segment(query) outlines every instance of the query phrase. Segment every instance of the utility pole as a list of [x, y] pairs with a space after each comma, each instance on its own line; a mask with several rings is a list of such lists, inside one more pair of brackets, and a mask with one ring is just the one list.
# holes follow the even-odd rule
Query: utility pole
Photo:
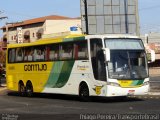
[[88, 21], [88, 13], [87, 6], [88, 8], [87, 0], [82, 1], [84, 2], [85, 12], [85, 22], [86, 30], [86, 34], [89, 34]]
[[139, 15], [138, 4], [138, 0], [136, 0], [136, 15], [137, 27], [136, 25], [137, 29], [136, 30], [137, 34], [136, 32], [137, 36], [140, 36], [140, 28], [139, 24], [140, 26], [139, 19]]
[[124, 4], [125, 14], [125, 28], [127, 35], [129, 33], [129, 29], [128, 20], [128, 0], [124, 0]]

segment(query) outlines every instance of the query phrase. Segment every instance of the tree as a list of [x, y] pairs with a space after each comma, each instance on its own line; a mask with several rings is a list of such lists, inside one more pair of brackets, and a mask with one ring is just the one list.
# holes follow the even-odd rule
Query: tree
[[6, 58], [6, 52], [4, 50], [0, 50], [0, 63], [4, 65], [2, 66], [5, 66]]

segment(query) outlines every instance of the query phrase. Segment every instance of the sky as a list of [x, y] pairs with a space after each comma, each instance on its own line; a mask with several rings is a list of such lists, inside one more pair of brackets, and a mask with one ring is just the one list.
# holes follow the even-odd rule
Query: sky
[[[6, 22], [18, 22], [29, 19], [46, 16], [51, 15], [58, 15], [72, 17], [79, 17], [80, 15], [80, 0], [0, 0], [0, 8], [1, 14], [0, 12], [0, 17], [5, 16], [6, 16], [9, 18], [7, 19], [0, 20], [0, 27], [4, 26]], [[150, 32], [160, 32], [160, 14], [159, 16], [160, 10], [160, 0], [138, 0], [139, 12], [140, 26], [140, 30], [142, 34]], [[1, 38], [1, 34], [0, 32], [0, 36]]]
[[160, 0], [138, 0], [139, 2], [139, 11], [140, 27], [141, 33], [157, 32], [160, 32], [160, 14], [159, 16], [160, 12]]

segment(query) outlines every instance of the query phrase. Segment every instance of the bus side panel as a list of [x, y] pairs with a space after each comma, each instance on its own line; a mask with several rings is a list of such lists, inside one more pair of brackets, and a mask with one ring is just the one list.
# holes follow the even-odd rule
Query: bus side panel
[[26, 85], [27, 81], [31, 81], [31, 84], [32, 82], [34, 92], [42, 92], [47, 81], [49, 77], [52, 66], [54, 66], [54, 62], [38, 62], [36, 63], [28, 63], [8, 64], [7, 67], [7, 86], [9, 90], [18, 91], [18, 87], [19, 81], [22, 81], [26, 87]]
[[[59, 76], [52, 76], [52, 79], [50, 78], [47, 83], [43, 92], [46, 93], [52, 93], [69, 94], [78, 95], [79, 91], [79, 86], [82, 81], [85, 81], [90, 89], [90, 84], [91, 86], [93, 78], [90, 78], [91, 71], [90, 69], [89, 62], [84, 62], [80, 60], [71, 63], [71, 61], [66, 63], [63, 62], [63, 65], [58, 69], [58, 67], [55, 67], [56, 69], [57, 70], [62, 69]], [[54, 79], [56, 79], [55, 78], [60, 80], [55, 80], [58, 82], [56, 83]], [[54, 74], [54, 71], [50, 73]], [[64, 73], [65, 72], [67, 73]]]
[[6, 79], [7, 83], [7, 86], [9, 90], [18, 91], [18, 84], [20, 80], [24, 80], [23, 81], [25, 85], [24, 76], [24, 72], [22, 71], [24, 71], [20, 64], [19, 65], [17, 64], [8, 64], [7, 67], [7, 71], [6, 69], [7, 73]]
[[72, 69], [74, 64], [74, 61], [58, 61], [60, 62], [55, 62], [54, 66], [53, 66], [48, 79], [46, 84], [45, 87], [50, 88], [61, 88], [66, 84], [69, 79], [71, 72]]

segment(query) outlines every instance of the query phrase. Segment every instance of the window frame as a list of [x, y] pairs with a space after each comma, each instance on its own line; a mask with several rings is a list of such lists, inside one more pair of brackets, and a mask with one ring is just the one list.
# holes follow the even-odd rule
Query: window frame
[[[78, 60], [89, 60], [89, 58], [88, 43], [86, 39], [84, 40], [80, 40], [82, 41], [78, 40], [73, 41], [61, 42], [57, 43], [45, 44], [40, 45], [26, 46], [20, 47], [8, 48], [8, 62], [9, 64], [14, 63], [21, 63], [36, 62], [46, 62], [59, 61], [63, 61]], [[26, 61], [25, 58], [25, 50], [28, 49], [32, 50], [33, 48], [33, 51], [38, 48], [42, 48], [43, 46], [44, 54], [44, 59], [42, 60], [34, 60], [34, 58], [32, 58], [32, 61]], [[64, 59], [62, 58], [61, 60], [60, 53], [62, 46], [69, 45], [71, 44], [72, 45], [72, 49], [70, 50], [72, 50], [71, 55], [72, 53], [71, 58]], [[75, 58], [75, 45], [77, 45], [81, 46], [82, 42], [83, 43], [87, 46], [84, 47], [86, 56], [84, 58], [80, 58], [80, 57]], [[48, 55], [50, 54], [48, 53], [46, 52], [48, 52], [47, 49], [47, 48], [50, 49], [49, 51], [50, 53], [52, 47], [53, 49], [56, 46], [58, 46], [58, 54], [57, 59], [55, 59], [51, 60]], [[22, 49], [23, 51], [23, 60], [21, 61], [16, 61], [16, 50], [18, 49]], [[15, 50], [15, 56], [14, 56], [15, 58], [13, 62], [12, 62], [13, 57], [12, 59], [13, 54], [12, 56], [9, 55], [9, 51], [13, 51], [11, 50]], [[82, 47], [81, 49], [83, 49]], [[11, 61], [9, 61], [10, 59]]]

